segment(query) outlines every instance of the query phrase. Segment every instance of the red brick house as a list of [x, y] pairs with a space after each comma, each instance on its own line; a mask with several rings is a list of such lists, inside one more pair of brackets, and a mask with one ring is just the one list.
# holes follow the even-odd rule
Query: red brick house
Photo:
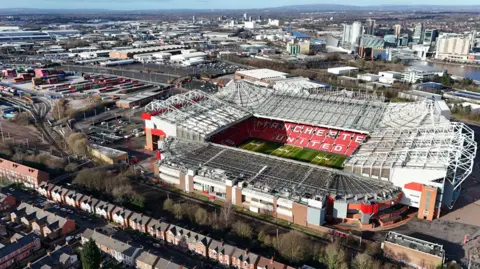
[[16, 198], [13, 196], [0, 193], [0, 212], [5, 211], [7, 211], [15, 207], [16, 205]]
[[236, 248], [236, 247], [224, 243], [216, 240], [211, 240], [211, 242], [208, 248], [208, 252], [209, 258], [210, 258], [219, 262], [219, 263], [228, 267], [231, 266], [232, 262], [232, 256]]
[[260, 256], [257, 263], [257, 269], [286, 269], [287, 267], [286, 265], [275, 261], [273, 258], [269, 259], [265, 257], [261, 256]]
[[132, 213], [128, 220], [129, 226], [132, 229], [139, 231], [143, 233], [147, 233], [147, 225], [150, 221], [152, 218], [143, 214], [138, 213], [134, 212], [136, 213]]
[[52, 199], [51, 192], [54, 187], [56, 187], [56, 185], [49, 183], [45, 182], [41, 182], [43, 183], [40, 183], [39, 187], [37, 190], [37, 191], [41, 196], [46, 197], [46, 198], [51, 200]]
[[255, 269], [257, 264], [259, 257], [258, 255], [243, 249], [237, 248], [234, 252], [232, 256], [232, 267], [242, 269]]
[[43, 171], [36, 169], [14, 162], [1, 158], [0, 159], [0, 177], [4, 177], [13, 182], [19, 183], [23, 183], [27, 187], [37, 189], [42, 182], [46, 182], [49, 178], [49, 174]]
[[17, 209], [10, 214], [12, 222], [24, 224], [26, 226], [32, 229], [32, 231], [44, 237], [48, 237], [54, 239], [68, 234], [75, 231], [75, 224], [74, 220], [62, 217], [50, 212], [43, 209], [38, 208], [26, 203], [21, 203], [17, 208]]
[[147, 225], [147, 233], [154, 237], [164, 241], [168, 241], [166, 239], [166, 232], [169, 227], [170, 224], [163, 222], [157, 219], [152, 219]]
[[29, 257], [41, 248], [41, 244], [40, 239], [36, 234], [30, 233], [31, 234], [23, 235], [17, 234], [13, 235], [11, 239], [9, 244], [1, 245], [0, 248], [0, 269], [8, 268], [13, 266], [15, 262], [20, 262], [24, 260]]

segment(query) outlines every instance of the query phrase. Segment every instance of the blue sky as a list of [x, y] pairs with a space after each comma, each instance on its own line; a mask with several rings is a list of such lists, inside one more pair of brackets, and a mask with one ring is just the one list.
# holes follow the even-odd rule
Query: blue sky
[[67, 8], [71, 9], [86, 8], [101, 8], [125, 10], [134, 9], [174, 9], [181, 8], [204, 9], [237, 9], [260, 8], [273, 7], [285, 5], [310, 4], [325, 3], [353, 5], [376, 5], [380, 4], [399, 5], [419, 4], [444, 5], [454, 4], [469, 5], [480, 4], [479, 0], [464, 0], [460, 3], [444, 0], [391, 0], [387, 1], [371, 0], [364, 0], [360, 2], [356, 0], [333, 1], [295, 0], [265, 0], [261, 1], [255, 0], [17, 0], [13, 1], [9, 0], [1, 0], [2, 4], [1, 8], [51, 8], [58, 9]]

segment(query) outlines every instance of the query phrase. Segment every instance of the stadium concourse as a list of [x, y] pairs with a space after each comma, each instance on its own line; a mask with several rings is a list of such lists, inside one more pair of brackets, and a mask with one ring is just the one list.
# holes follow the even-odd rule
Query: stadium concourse
[[202, 193], [212, 199], [226, 200], [255, 212], [269, 214], [304, 226], [320, 229], [325, 222], [346, 223], [363, 228], [389, 225], [401, 220], [410, 208], [418, 208], [418, 218], [431, 220], [439, 216], [442, 208], [450, 208], [458, 197], [463, 180], [471, 173], [477, 146], [473, 138], [473, 131], [463, 124], [449, 122], [450, 112], [444, 101], [425, 101], [409, 103], [388, 103], [380, 96], [330, 87], [308, 88], [282, 81], [271, 87], [260, 86], [244, 80], [236, 80], [228, 84], [215, 95], [209, 95], [199, 91], [192, 91], [147, 105], [144, 113], [147, 149], [161, 152], [155, 171], [161, 184], [169, 184], [188, 192]]

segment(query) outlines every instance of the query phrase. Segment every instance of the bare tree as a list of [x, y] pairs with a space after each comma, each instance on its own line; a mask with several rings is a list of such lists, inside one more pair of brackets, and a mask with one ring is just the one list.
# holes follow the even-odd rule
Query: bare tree
[[168, 199], [165, 200], [163, 204], [163, 209], [170, 212], [173, 212], [173, 208], [174, 204], [173, 200], [172, 200], [168, 198]]
[[173, 211], [174, 216], [178, 219], [181, 219], [183, 216], [183, 209], [182, 205], [177, 203], [178, 204], [174, 204], [172, 209]]
[[246, 223], [241, 221], [236, 221], [232, 226], [232, 228], [233, 232], [239, 236], [244, 238], [251, 239], [253, 234], [253, 231], [250, 225]]
[[302, 261], [305, 257], [307, 250], [307, 246], [310, 246], [308, 238], [303, 234], [299, 232], [295, 231], [291, 231], [281, 235], [278, 242], [277, 249], [282, 256], [292, 261], [297, 262]]
[[229, 200], [226, 200], [222, 206], [220, 213], [220, 218], [224, 225], [224, 227], [229, 227], [230, 223], [231, 223], [233, 214], [235, 209], [234, 208], [232, 204]]
[[337, 240], [334, 242], [329, 244], [325, 249], [325, 258], [327, 265], [328, 269], [340, 269], [346, 261], [347, 255], [346, 256], [346, 252], [341, 246], [339, 240]]
[[196, 223], [200, 225], [204, 225], [208, 223], [208, 212], [204, 209], [200, 207], [199, 206], [196, 210], [195, 215], [195, 219]]

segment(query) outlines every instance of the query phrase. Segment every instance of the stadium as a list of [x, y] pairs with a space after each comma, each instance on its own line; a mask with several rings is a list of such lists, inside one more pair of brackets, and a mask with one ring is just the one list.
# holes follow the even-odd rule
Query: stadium
[[460, 193], [462, 183], [472, 171], [476, 148], [473, 131], [462, 123], [450, 122], [450, 111], [445, 102], [428, 100], [409, 103], [391, 103], [376, 95], [330, 87], [305, 87], [305, 83], [276, 81], [274, 87], [266, 87], [243, 80], [234, 80], [213, 96], [197, 90], [175, 95], [164, 101], [154, 101], [146, 106], [142, 117], [145, 121], [146, 149], [161, 151], [155, 170], [159, 183], [174, 186], [186, 192], [194, 192], [206, 195], [212, 200], [226, 200], [257, 213], [268, 214], [301, 225], [320, 230], [323, 223], [344, 223], [364, 228], [390, 225], [399, 221], [413, 208], [418, 209], [418, 218], [431, 220], [440, 216], [441, 208], [451, 208]]

